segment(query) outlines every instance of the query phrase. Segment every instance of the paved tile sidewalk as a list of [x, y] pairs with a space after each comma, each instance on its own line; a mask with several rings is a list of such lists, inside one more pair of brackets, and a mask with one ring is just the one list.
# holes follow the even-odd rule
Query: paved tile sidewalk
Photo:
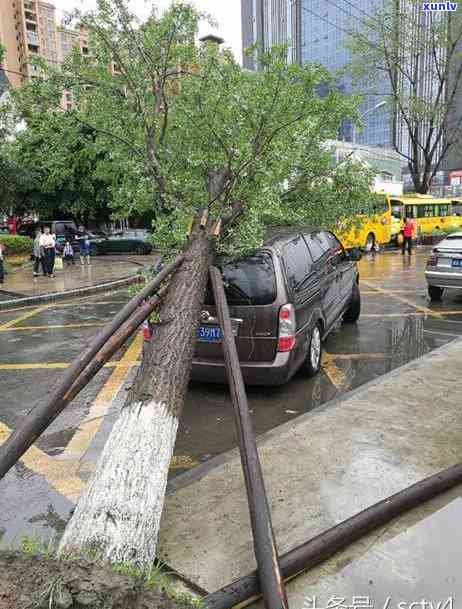
[[74, 266], [66, 267], [62, 270], [56, 270], [54, 278], [40, 276], [34, 279], [32, 267], [18, 269], [6, 275], [5, 281], [0, 290], [0, 300], [8, 300], [12, 298], [24, 296], [36, 296], [44, 294], [67, 291], [75, 289], [94, 286], [111, 281], [135, 275], [144, 267], [153, 264], [158, 257], [154, 255], [144, 256], [130, 255], [126, 256], [104, 256], [93, 258], [90, 266], [82, 266], [78, 260]]

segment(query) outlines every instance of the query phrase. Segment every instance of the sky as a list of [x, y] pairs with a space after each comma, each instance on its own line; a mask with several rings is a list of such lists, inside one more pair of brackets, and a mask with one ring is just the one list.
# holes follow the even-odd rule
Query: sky
[[[233, 51], [236, 58], [242, 63], [241, 23], [240, 18], [241, 13], [240, 0], [190, 0], [191, 3], [195, 5], [198, 10], [210, 14], [218, 24], [218, 29], [212, 29], [207, 22], [202, 24], [199, 32], [200, 36], [210, 33], [214, 33], [220, 35], [225, 41], [225, 46], [230, 47]], [[71, 11], [76, 8], [92, 9], [95, 5], [95, 0], [51, 0], [55, 5], [58, 12], [58, 19], [60, 19], [64, 12]], [[154, 4], [161, 9], [165, 8], [170, 4], [171, 0], [130, 0], [130, 4], [133, 11], [141, 18], [145, 17], [149, 12], [150, 7]]]

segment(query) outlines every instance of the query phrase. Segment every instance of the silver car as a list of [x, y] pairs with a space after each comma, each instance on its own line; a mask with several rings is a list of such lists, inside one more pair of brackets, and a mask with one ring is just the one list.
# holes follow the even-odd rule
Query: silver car
[[435, 301], [441, 300], [444, 289], [462, 289], [462, 231], [449, 235], [436, 246], [432, 251], [426, 265], [425, 275], [428, 285], [428, 292], [431, 300]]

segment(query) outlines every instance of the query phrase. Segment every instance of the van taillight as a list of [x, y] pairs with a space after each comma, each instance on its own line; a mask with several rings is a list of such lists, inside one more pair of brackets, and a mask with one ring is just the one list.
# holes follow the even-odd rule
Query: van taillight
[[434, 253], [435, 252], [431, 253], [427, 262], [427, 265], [430, 266], [437, 266], [438, 259], [436, 254]]
[[279, 313], [279, 321], [278, 344], [277, 350], [280, 352], [287, 352], [292, 350], [295, 344], [295, 335], [296, 329], [294, 307], [290, 304], [286, 304], [281, 307]]

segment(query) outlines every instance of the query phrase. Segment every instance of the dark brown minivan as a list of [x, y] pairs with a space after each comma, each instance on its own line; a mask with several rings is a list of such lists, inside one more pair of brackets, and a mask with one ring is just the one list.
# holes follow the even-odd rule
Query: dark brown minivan
[[[321, 367], [322, 342], [339, 321], [355, 322], [360, 314], [359, 276], [355, 260], [360, 259], [360, 253], [354, 250], [347, 252], [331, 232], [319, 228], [305, 231], [278, 233], [267, 240], [262, 248], [252, 255], [221, 267], [244, 380], [247, 384], [268, 385], [284, 385], [300, 368], [308, 376], [314, 376]], [[220, 328], [210, 287], [203, 307], [191, 375], [192, 379], [213, 382], [226, 382]]]

